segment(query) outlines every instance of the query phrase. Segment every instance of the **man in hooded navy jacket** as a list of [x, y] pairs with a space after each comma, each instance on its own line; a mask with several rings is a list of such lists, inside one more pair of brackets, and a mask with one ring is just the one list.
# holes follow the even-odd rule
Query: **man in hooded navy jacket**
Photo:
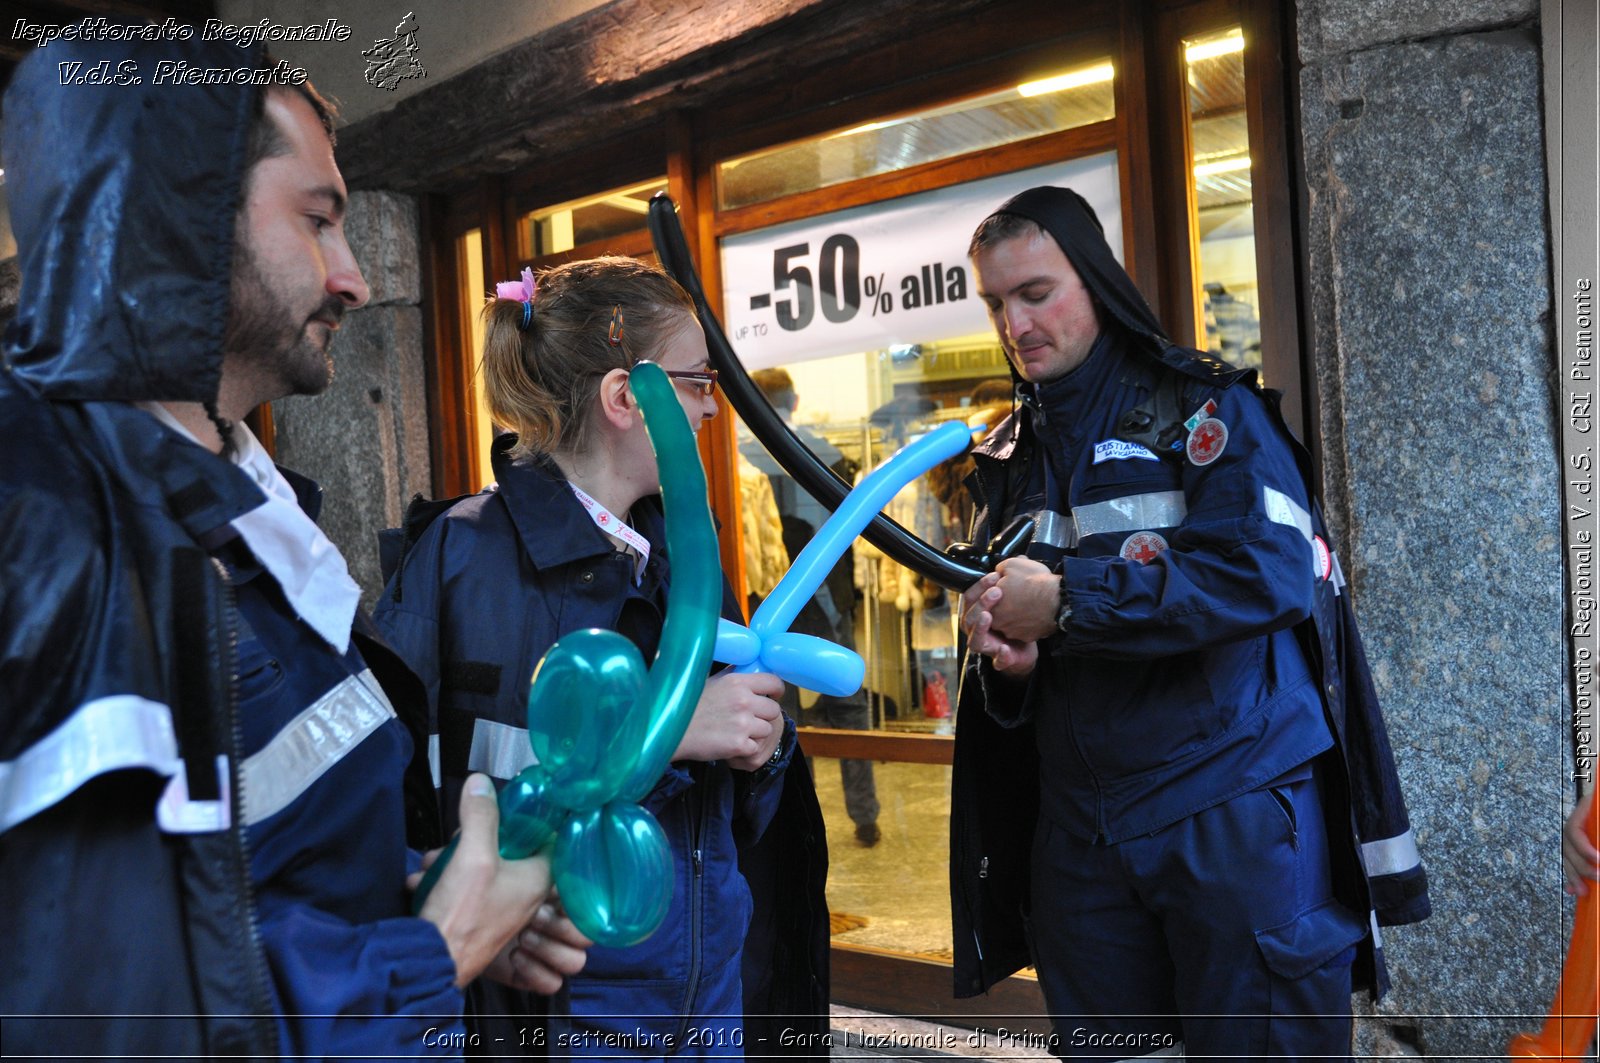
[[[1338, 1057], [1349, 1053], [1352, 981], [1382, 989], [1374, 914], [1395, 923], [1426, 915], [1421, 873], [1363, 664], [1356, 660], [1357, 698], [1340, 696], [1335, 660], [1312, 633], [1337, 618], [1339, 577], [1294, 441], [1252, 375], [1171, 344], [1111, 252], [1088, 205], [1069, 189], [1037, 188], [1016, 196], [980, 226], [971, 248], [977, 284], [1017, 378], [1021, 407], [975, 450], [979, 535], [991, 535], [1022, 515], [1038, 522], [1026, 556], [1007, 560], [964, 594], [963, 619], [969, 647], [955, 760], [952, 844], [958, 994], [983, 990], [1033, 955], [1063, 1055], [1112, 1058], [1173, 1054], [1252, 1058]], [[1385, 825], [1353, 824], [1349, 793], [1377, 777], [1390, 800]], [[1403, 903], [1385, 906], [1369, 879], [1387, 874], [1411, 885]], [[1380, 739], [1352, 755], [1346, 700]]]
[[[267, 69], [263, 52], [195, 41], [132, 45], [78, 40], [41, 49], [19, 65], [6, 98], [5, 167], [24, 284], [0, 380], [0, 816], [0, 1003], [8, 1052], [28, 1055], [222, 1057], [446, 1054], [464, 1042], [461, 987], [484, 970], [551, 989], [582, 955], [519, 947], [549, 888], [546, 862], [498, 858], [494, 793], [485, 777], [464, 787], [461, 847], [417, 918], [410, 914], [403, 777], [421, 765], [412, 825], [423, 839], [432, 790], [401, 716], [421, 703], [416, 681], [373, 634], [343, 560], [313, 522], [316, 487], [275, 467], [240, 419], [261, 402], [328, 386], [328, 344], [345, 310], [364, 303], [368, 290], [342, 233], [347, 194], [332, 155], [331, 118], [310, 86], [152, 85], [149, 74], [162, 59], [227, 70]], [[144, 70], [143, 80], [113, 87], [63, 84], [56, 62], [104, 60]]]

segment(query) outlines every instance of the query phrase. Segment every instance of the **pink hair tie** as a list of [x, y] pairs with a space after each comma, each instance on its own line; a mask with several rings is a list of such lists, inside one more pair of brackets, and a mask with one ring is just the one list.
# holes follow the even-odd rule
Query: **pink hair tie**
[[537, 288], [537, 281], [530, 267], [524, 267], [521, 272], [521, 279], [517, 281], [497, 282], [495, 291], [498, 299], [519, 301], [523, 303], [523, 312], [519, 328], [525, 331], [531, 326], [532, 304]]

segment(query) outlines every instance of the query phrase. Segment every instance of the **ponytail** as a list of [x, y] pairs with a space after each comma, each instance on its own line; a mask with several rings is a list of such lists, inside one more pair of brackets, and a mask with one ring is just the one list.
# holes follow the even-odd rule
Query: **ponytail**
[[[581, 449], [589, 428], [588, 419], [604, 375], [614, 368], [628, 369], [639, 359], [649, 359], [685, 322], [694, 320], [694, 305], [682, 288], [661, 270], [628, 257], [605, 257], [568, 263], [545, 271], [539, 278], [526, 321], [527, 302], [496, 297], [484, 309], [485, 333], [481, 367], [489, 412], [496, 423], [518, 434], [513, 456]], [[614, 311], [619, 311], [627, 324], [618, 344], [607, 341]]]

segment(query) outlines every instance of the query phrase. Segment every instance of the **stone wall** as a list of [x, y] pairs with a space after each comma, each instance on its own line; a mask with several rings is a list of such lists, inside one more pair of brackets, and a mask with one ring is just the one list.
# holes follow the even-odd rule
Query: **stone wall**
[[1361, 1026], [1358, 1044], [1370, 1053], [1415, 1051], [1441, 1059], [1502, 1055], [1509, 1035], [1529, 1023], [1508, 1013], [1542, 1014], [1551, 999], [1565, 944], [1558, 834], [1568, 801], [1556, 363], [1550, 332], [1551, 301], [1537, 0], [1300, 0], [1302, 129], [1309, 197], [1308, 298], [1329, 503], [1346, 543], [1346, 561], [1432, 889], [1433, 919], [1384, 933], [1395, 991]]
[[287, 398], [273, 404], [277, 462], [317, 479], [325, 489], [324, 504], [319, 524], [344, 554], [370, 608], [382, 588], [375, 537], [378, 530], [398, 525], [407, 502], [416, 492], [431, 495], [430, 453], [421, 312], [420, 237], [416, 202], [410, 197], [380, 192], [355, 192], [351, 196], [346, 226], [349, 241], [372, 292], [366, 307], [347, 313], [330, 350], [335, 366], [334, 383], [324, 396]]

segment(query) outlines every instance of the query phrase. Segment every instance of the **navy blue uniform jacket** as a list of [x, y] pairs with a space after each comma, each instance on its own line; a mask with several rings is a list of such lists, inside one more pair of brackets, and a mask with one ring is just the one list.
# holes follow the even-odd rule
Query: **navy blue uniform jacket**
[[[532, 760], [525, 727], [529, 683], [540, 657], [563, 635], [589, 626], [619, 631], [637, 644], [648, 662], [656, 651], [669, 572], [659, 498], [645, 499], [633, 509], [634, 527], [654, 545], [640, 583], [635, 586], [633, 558], [618, 553], [582, 508], [554, 466], [539, 458], [508, 458], [515, 437], [503, 436], [493, 449], [497, 485], [456, 503], [418, 503], [408, 523], [410, 545], [375, 614], [380, 627], [429, 688], [445, 809], [453, 808], [466, 773], [479, 770], [505, 781]], [[779, 805], [784, 771], [796, 746], [790, 721], [779, 764], [754, 773], [735, 771], [722, 762], [673, 764], [641, 803], [657, 817], [673, 849], [676, 880], [669, 914], [654, 936], [628, 949], [592, 948], [585, 970], [571, 985], [575, 1030], [643, 1031], [683, 1043], [690, 1017], [728, 1011], [736, 1029], [741, 1010], [739, 961], [751, 915], [751, 895], [738, 866], [739, 848], [758, 840]], [[518, 1009], [515, 1000], [491, 1005], [494, 1010]]]
[[[1249, 375], [1169, 346], [1153, 355], [1113, 327], [1077, 370], [1043, 387], [975, 450], [978, 539], [1016, 512], [1040, 507], [1071, 516], [1058, 559], [1071, 612], [1059, 634], [1041, 642], [1040, 664], [1025, 683], [1008, 680], [971, 654], [964, 673], [953, 783], [952, 877], [957, 995], [972, 995], [1028, 961], [1024, 933], [1028, 855], [1036, 813], [1087, 841], [1115, 842], [1153, 831], [1267, 782], [1331, 748], [1337, 765], [1328, 786], [1336, 858], [1335, 891], [1344, 911], [1340, 934], [1305, 935], [1336, 951], [1365, 936], [1356, 981], [1380, 992], [1386, 981], [1371, 925], [1418, 920], [1428, 912], [1422, 876], [1342, 582], [1296, 449], [1270, 397], [1259, 393]], [[1182, 430], [1157, 442], [1157, 430], [1197, 415], [1220, 423], [1227, 433], [1219, 451], [1185, 452]], [[1129, 411], [1162, 410], [1148, 433], [1129, 431]]]

